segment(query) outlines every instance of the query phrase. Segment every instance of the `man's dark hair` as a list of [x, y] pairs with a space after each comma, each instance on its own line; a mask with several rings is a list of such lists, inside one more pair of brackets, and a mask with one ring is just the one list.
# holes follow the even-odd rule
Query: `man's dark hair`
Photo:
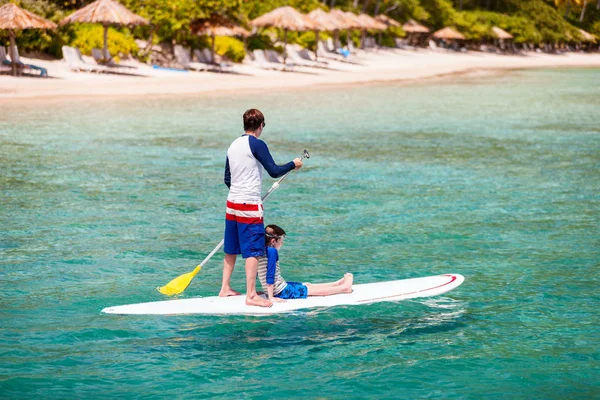
[[246, 132], [253, 132], [259, 129], [264, 122], [264, 116], [260, 110], [254, 109], [249, 109], [243, 114], [244, 130]]

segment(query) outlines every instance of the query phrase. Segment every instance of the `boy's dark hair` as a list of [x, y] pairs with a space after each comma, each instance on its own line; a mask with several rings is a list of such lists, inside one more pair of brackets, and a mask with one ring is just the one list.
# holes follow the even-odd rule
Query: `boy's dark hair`
[[261, 127], [264, 122], [264, 116], [260, 110], [254, 109], [249, 109], [243, 114], [244, 130], [246, 132], [253, 132], [257, 130]]
[[268, 225], [265, 229], [265, 241], [267, 246], [269, 246], [271, 240], [274, 239], [278, 239], [286, 235], [285, 231], [280, 227], [274, 224], [270, 224], [272, 225]]

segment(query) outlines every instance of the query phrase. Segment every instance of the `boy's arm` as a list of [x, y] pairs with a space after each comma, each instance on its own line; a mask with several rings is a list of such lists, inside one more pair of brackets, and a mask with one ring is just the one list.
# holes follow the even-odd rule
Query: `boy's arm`
[[272, 286], [275, 282], [275, 276], [278, 258], [278, 254], [277, 250], [271, 247], [267, 247], [267, 262], [266, 281], [267, 285], [271, 285]]
[[280, 166], [275, 163], [265, 142], [251, 136], [250, 139], [250, 146], [252, 153], [256, 159], [260, 162], [272, 178], [277, 178], [282, 176], [295, 168], [295, 163], [292, 161], [286, 164]]
[[274, 289], [274, 285], [272, 284], [267, 284], [268, 299], [271, 301], [275, 300], [274, 299], [274, 293], [273, 295]]
[[275, 275], [277, 266], [278, 256], [278, 251], [271, 247], [267, 247], [267, 256], [268, 260], [267, 265], [266, 280], [268, 297], [270, 301], [285, 302], [285, 300], [274, 297], [274, 291]]
[[285, 302], [286, 300], [276, 297], [275, 298], [273, 293], [274, 291], [274, 285], [272, 284], [268, 284], [267, 286], [268, 298], [270, 301], [275, 302]]

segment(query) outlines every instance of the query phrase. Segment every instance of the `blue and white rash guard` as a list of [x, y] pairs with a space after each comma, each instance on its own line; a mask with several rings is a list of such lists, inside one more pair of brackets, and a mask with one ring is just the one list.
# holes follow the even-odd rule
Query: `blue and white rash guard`
[[224, 181], [229, 189], [229, 194], [227, 200], [236, 203], [244, 203], [257, 204], [261, 203], [262, 175], [262, 167], [264, 167], [271, 177], [277, 178], [294, 169], [295, 165], [293, 161], [281, 166], [277, 165], [274, 161], [265, 142], [251, 135], [244, 134], [233, 142], [228, 149], [225, 170]]
[[267, 247], [266, 256], [259, 257], [257, 274], [262, 287], [263, 291], [267, 293], [267, 285], [274, 285], [273, 291], [275, 296], [276, 295], [282, 292], [288, 284], [282, 277], [280, 273], [278, 251], [272, 247]]

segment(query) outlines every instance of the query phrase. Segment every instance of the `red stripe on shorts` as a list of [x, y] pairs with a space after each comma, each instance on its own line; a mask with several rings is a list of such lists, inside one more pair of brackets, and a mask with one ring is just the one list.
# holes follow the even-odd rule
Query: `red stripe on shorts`
[[226, 218], [227, 220], [236, 221], [239, 223], [248, 224], [260, 224], [264, 222], [263, 218], [261, 217], [243, 217], [234, 215], [227, 213], [226, 214]]
[[262, 206], [259, 204], [240, 204], [227, 201], [227, 207], [235, 210], [242, 211], [259, 211], [259, 206]]

